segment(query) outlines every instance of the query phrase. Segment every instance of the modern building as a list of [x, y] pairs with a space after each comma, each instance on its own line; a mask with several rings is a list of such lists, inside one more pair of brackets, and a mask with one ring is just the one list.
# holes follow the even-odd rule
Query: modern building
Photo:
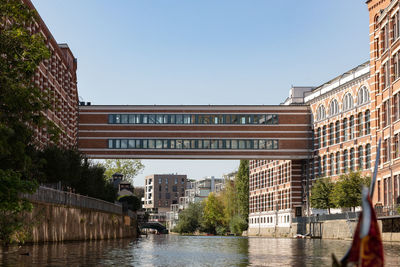
[[190, 203], [198, 203], [204, 201], [208, 196], [212, 192], [217, 193], [223, 190], [225, 186], [225, 182], [231, 180], [225, 180], [232, 178], [232, 173], [228, 174], [226, 178], [215, 178], [214, 176], [206, 177], [200, 180], [192, 180], [188, 181], [187, 186], [184, 197], [180, 197], [179, 203], [171, 205], [170, 210], [166, 214], [166, 223], [168, 229], [171, 229], [175, 227], [178, 221], [180, 212], [188, 207]]
[[187, 179], [187, 175], [171, 174], [154, 174], [145, 177], [145, 184], [144, 207], [147, 211], [155, 213], [160, 213], [169, 211], [172, 204], [178, 204], [179, 198], [184, 196], [186, 187]]
[[[78, 102], [77, 79], [76, 73], [77, 67], [77, 61], [67, 44], [58, 44], [52, 34], [39, 15], [34, 24], [29, 27], [32, 33], [40, 33], [44, 39], [45, 43], [51, 53], [50, 58], [43, 61], [36, 72], [34, 78], [34, 83], [42, 90], [52, 94], [51, 100], [54, 111], [47, 111], [46, 114], [49, 119], [54, 122], [61, 131], [59, 145], [65, 147], [77, 147], [78, 125]], [[38, 146], [44, 146], [50, 143], [49, 135], [46, 128], [38, 128], [34, 130], [37, 137]], [[35, 10], [35, 8], [30, 0], [22, 0], [28, 7]]]

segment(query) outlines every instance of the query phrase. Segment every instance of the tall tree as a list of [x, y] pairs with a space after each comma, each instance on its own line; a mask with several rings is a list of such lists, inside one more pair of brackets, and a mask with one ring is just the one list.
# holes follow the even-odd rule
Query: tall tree
[[45, 91], [38, 88], [33, 81], [34, 76], [41, 61], [50, 57], [50, 53], [40, 33], [34, 34], [29, 30], [37, 15], [19, 0], [2, 0], [0, 4], [1, 21], [0, 26], [0, 120], [0, 169], [11, 169], [22, 174], [22, 179], [30, 176], [31, 161], [34, 139], [34, 128], [38, 127], [47, 129], [51, 136], [56, 139], [58, 131], [54, 124], [44, 116], [45, 111], [52, 108], [49, 95]]
[[217, 197], [214, 193], [210, 193], [205, 201], [204, 209], [203, 214], [202, 226], [205, 231], [209, 233], [215, 234], [217, 231], [217, 227], [224, 227], [225, 225], [224, 212], [224, 207], [221, 199]]
[[30, 31], [37, 15], [34, 10], [30, 10], [21, 0], [1, 0], [0, 5], [0, 124], [0, 216], [2, 218], [0, 227], [2, 231], [0, 238], [5, 242], [9, 242], [13, 232], [19, 230], [21, 225], [21, 212], [32, 209], [30, 205], [24, 200], [17, 197], [18, 193], [30, 193], [36, 191], [37, 185], [34, 180], [35, 173], [32, 161], [35, 154], [34, 137], [34, 128], [45, 128], [55, 142], [58, 131], [56, 126], [44, 115], [47, 110], [51, 109], [50, 96], [36, 86], [34, 82], [34, 76], [41, 61], [51, 56], [40, 33], [36, 34]]
[[316, 181], [313, 185], [311, 192], [311, 205], [313, 208], [322, 209], [328, 209], [328, 213], [330, 213], [330, 209], [335, 207], [335, 206], [332, 199], [332, 193], [334, 188], [334, 184], [331, 180], [330, 178], [321, 178]]
[[[249, 161], [247, 160], [241, 160], [240, 163], [237, 175], [235, 181], [235, 185], [237, 197], [238, 208], [238, 212], [239, 216], [247, 222], [248, 222], [249, 210]], [[246, 228], [247, 230], [247, 226], [246, 224]]]
[[370, 183], [370, 177], [362, 176], [360, 172], [349, 172], [351, 173], [341, 175], [339, 179], [336, 183], [333, 190], [332, 197], [333, 201], [336, 206], [341, 207], [354, 208], [361, 205], [362, 187], [364, 185], [369, 187]]
[[203, 204], [202, 202], [199, 202], [195, 203], [190, 203], [188, 207], [179, 213], [179, 220], [177, 225], [175, 229], [173, 230], [181, 234], [184, 233], [192, 233], [196, 231], [200, 228], [200, 224], [202, 220], [203, 214]]
[[111, 178], [114, 173], [119, 173], [123, 174], [124, 178], [123, 179], [132, 183], [133, 185], [133, 178], [140, 173], [141, 173], [144, 168], [144, 166], [140, 160], [122, 159], [107, 159], [103, 165], [106, 169], [105, 174], [107, 178]]

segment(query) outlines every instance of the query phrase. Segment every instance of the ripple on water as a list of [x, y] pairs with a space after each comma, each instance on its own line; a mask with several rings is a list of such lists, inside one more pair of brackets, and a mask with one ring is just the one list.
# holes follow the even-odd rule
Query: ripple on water
[[[331, 266], [331, 253], [335, 253], [338, 257], [342, 256], [350, 245], [350, 241], [328, 240], [259, 238], [200, 236], [150, 235], [145, 237], [134, 240], [125, 239], [104, 241], [82, 242], [68, 242], [57, 244], [46, 244], [25, 246], [15, 251], [12, 247], [8, 252], [0, 247], [0, 266], [144, 266], [273, 266]], [[400, 244], [385, 244], [385, 260], [387, 266], [400, 266]], [[19, 255], [29, 251], [29, 256]]]

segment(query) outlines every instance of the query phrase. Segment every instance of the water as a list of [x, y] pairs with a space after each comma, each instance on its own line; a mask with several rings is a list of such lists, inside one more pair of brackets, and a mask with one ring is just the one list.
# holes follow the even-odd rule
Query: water
[[[71, 242], [60, 244], [47, 244], [24, 246], [20, 248], [12, 248], [7, 251], [0, 249], [0, 266], [130, 266], [266, 266], [331, 266], [331, 253], [334, 252], [338, 257], [342, 256], [350, 245], [350, 241], [328, 240], [294, 239], [253, 238], [239, 237], [202, 237], [167, 235], [151, 235], [134, 240], [125, 239], [105, 241], [87, 242]], [[387, 244], [385, 246], [385, 260], [387, 266], [400, 266], [400, 244]], [[30, 255], [19, 255], [28, 252]]]

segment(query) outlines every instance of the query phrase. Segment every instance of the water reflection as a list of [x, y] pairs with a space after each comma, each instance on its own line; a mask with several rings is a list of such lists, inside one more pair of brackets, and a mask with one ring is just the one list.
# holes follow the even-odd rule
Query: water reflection
[[[124, 239], [118, 240], [83, 242], [73, 242], [58, 244], [46, 244], [25, 246], [17, 250], [13, 247], [10, 252], [0, 248], [0, 266], [6, 266], [331, 266], [331, 253], [334, 252], [339, 258], [345, 253], [350, 241], [297, 239], [248, 238], [226, 237], [200, 237], [167, 235], [149, 236], [135, 240]], [[385, 260], [387, 266], [400, 266], [400, 244], [385, 244]], [[19, 255], [29, 252], [29, 256]]]

